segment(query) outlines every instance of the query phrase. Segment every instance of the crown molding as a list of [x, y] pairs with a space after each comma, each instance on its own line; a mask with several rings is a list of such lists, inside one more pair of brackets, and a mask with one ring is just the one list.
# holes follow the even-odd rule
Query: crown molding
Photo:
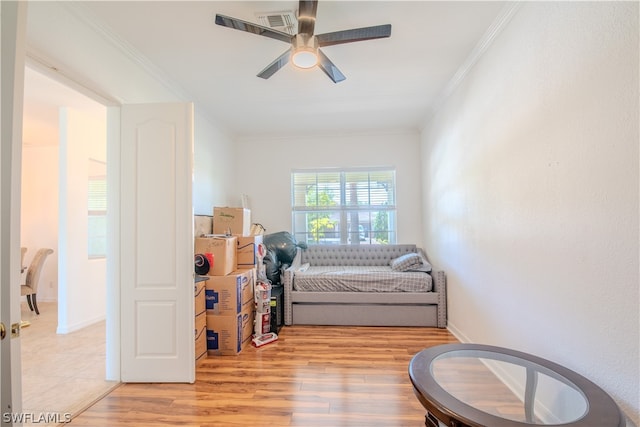
[[[80, 1], [72, 2], [61, 2], [61, 5], [73, 16], [86, 25], [104, 40], [129, 59], [150, 77], [166, 89], [178, 99], [187, 102], [193, 102], [197, 105], [196, 114], [206, 117], [206, 120], [217, 127], [217, 129], [228, 136], [229, 131], [214, 119], [215, 115], [210, 112], [206, 106], [199, 103], [198, 98], [194, 96], [169, 76], [131, 44], [119, 35], [99, 18], [85, 5]], [[127, 99], [118, 99], [119, 103], [123, 104], [127, 103]]]
[[442, 107], [446, 101], [460, 85], [468, 75], [476, 64], [489, 48], [511, 20], [521, 5], [522, 1], [511, 1], [506, 3], [492, 23], [460, 67], [446, 85], [429, 108], [429, 112], [425, 120], [425, 126], [436, 114]]
[[79, 20], [87, 25], [96, 33], [122, 53], [136, 64], [155, 80], [177, 97], [178, 99], [189, 100], [194, 99], [188, 92], [168, 76], [157, 66], [132, 45], [99, 19], [83, 2], [62, 2], [64, 8]]

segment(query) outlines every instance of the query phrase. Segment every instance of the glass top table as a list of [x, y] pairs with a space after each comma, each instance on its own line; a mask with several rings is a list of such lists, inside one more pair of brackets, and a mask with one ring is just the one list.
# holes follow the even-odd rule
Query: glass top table
[[542, 425], [553, 425], [591, 427], [622, 427], [626, 425], [625, 418], [612, 398], [598, 386], [581, 375], [553, 362], [525, 353], [499, 347], [477, 344], [445, 344], [426, 349], [414, 355], [409, 366], [409, 375], [417, 397], [427, 411], [426, 425], [433, 427], [507, 427]]

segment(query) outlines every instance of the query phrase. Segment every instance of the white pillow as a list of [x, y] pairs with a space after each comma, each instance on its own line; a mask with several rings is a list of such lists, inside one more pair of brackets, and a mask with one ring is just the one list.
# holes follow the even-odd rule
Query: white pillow
[[390, 261], [390, 265], [392, 270], [402, 272], [412, 270], [422, 265], [422, 259], [420, 255], [416, 253], [408, 253]]
[[413, 271], [430, 273], [432, 270], [432, 266], [422, 254], [420, 256], [422, 262], [420, 266], [413, 268], [407, 271]]

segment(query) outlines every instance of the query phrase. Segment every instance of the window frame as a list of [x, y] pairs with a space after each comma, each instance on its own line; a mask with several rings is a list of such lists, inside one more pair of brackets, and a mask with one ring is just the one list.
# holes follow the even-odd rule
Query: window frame
[[[395, 244], [397, 239], [396, 171], [394, 167], [374, 167], [340, 168], [327, 168], [295, 169], [291, 171], [291, 190], [292, 233], [298, 241], [303, 241], [309, 244], [345, 244], [349, 245], [368, 244]], [[314, 205], [306, 205], [308, 190], [302, 194], [296, 187], [296, 178], [303, 174], [308, 175], [316, 174], [315, 185], [324, 181], [318, 177], [339, 176], [339, 188], [333, 187], [334, 194], [340, 194], [338, 203], [330, 206]], [[336, 221], [339, 225], [337, 230], [331, 233], [333, 238], [320, 237], [310, 238], [309, 223], [308, 215], [313, 213], [322, 214], [331, 213], [339, 217]], [[384, 204], [374, 203], [373, 199], [382, 200], [371, 195], [380, 192], [380, 186], [372, 187], [373, 182], [379, 183], [384, 181], [372, 181], [372, 175], [379, 175], [389, 173], [387, 185], [391, 184], [392, 189], [387, 189]], [[376, 220], [383, 212], [385, 217], [380, 219], [387, 223], [387, 228], [382, 230], [374, 230], [374, 215]], [[367, 179], [351, 181], [346, 178], [350, 175], [367, 173]], [[353, 200], [353, 191], [366, 195], [367, 203], [360, 203], [357, 194], [354, 205]], [[349, 230], [353, 215], [357, 215], [358, 231]], [[300, 220], [295, 217], [305, 214], [303, 231], [298, 229]], [[368, 216], [368, 230], [361, 225], [366, 223], [360, 221], [361, 216]], [[348, 183], [355, 183], [355, 187], [348, 196]], [[305, 199], [304, 205], [296, 205], [296, 200]], [[380, 241], [376, 234], [382, 237]]]

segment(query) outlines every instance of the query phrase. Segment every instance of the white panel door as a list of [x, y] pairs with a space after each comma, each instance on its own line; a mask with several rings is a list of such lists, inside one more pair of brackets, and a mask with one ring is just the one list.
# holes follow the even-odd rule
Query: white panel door
[[126, 105], [121, 108], [121, 239], [121, 381], [126, 382], [191, 382], [195, 381], [193, 278], [193, 231], [192, 186], [193, 142], [193, 106], [188, 103]]
[[[1, 426], [22, 425], [21, 376], [21, 364], [19, 331], [20, 319], [20, 218], [22, 119], [26, 22], [27, 7], [25, 2], [11, 2], [1, 1], [0, 6], [0, 39], [2, 53], [0, 64], [0, 189], [0, 322], [4, 328], [0, 345], [0, 422]], [[12, 337], [12, 324], [17, 333]]]

